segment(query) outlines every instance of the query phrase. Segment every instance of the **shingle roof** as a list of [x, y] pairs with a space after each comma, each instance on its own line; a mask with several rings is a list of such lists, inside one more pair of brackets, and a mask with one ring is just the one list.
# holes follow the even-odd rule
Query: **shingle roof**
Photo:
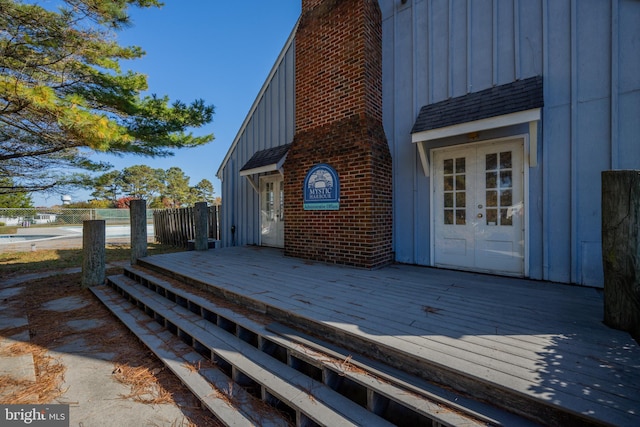
[[277, 164], [286, 154], [290, 148], [291, 144], [286, 144], [284, 145], [259, 151], [255, 153], [249, 160], [241, 169], [240, 171], [250, 170], [273, 164]]
[[416, 133], [508, 114], [543, 107], [543, 95], [542, 76], [537, 76], [494, 87], [485, 90], [449, 99], [422, 107], [414, 125], [411, 133]]

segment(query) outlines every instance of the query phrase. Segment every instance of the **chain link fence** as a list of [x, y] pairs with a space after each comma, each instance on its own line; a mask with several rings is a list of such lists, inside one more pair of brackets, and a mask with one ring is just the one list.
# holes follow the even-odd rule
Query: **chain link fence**
[[[129, 209], [87, 209], [65, 208], [0, 208], [0, 225], [15, 226], [47, 225], [49, 226], [82, 225], [83, 221], [88, 220], [105, 220], [107, 225], [126, 225], [130, 224]], [[153, 224], [153, 210], [147, 209], [147, 224]]]

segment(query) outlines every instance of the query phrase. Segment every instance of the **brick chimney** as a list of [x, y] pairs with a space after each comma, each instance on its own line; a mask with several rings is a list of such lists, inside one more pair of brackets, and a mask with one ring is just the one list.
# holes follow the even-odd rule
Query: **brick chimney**
[[[302, 0], [302, 14], [295, 40], [296, 56], [296, 129], [293, 142], [285, 163], [285, 255], [333, 263], [373, 268], [392, 262], [392, 161], [382, 123], [382, 79], [381, 14], [377, 0]], [[336, 171], [340, 184], [340, 197], [338, 210], [305, 210], [303, 199], [305, 178], [311, 169], [320, 164], [327, 164]]]

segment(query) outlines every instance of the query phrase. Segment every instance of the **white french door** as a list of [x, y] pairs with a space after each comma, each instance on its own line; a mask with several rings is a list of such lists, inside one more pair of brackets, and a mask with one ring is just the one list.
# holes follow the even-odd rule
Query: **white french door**
[[523, 141], [516, 140], [473, 145], [460, 148], [447, 148], [433, 151], [433, 196], [434, 264], [439, 266], [524, 276], [524, 226], [525, 222], [524, 195], [524, 172]]
[[261, 214], [261, 245], [265, 246], [280, 247], [284, 247], [284, 197], [283, 178], [279, 173], [261, 178], [260, 204]]

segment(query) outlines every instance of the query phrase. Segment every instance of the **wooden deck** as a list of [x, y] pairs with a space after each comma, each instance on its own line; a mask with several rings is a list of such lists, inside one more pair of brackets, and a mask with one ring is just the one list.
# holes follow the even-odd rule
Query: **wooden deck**
[[200, 252], [185, 252], [147, 257], [143, 262], [234, 295], [240, 295], [253, 305], [267, 312], [289, 313], [292, 320], [320, 324], [340, 332], [346, 342], [351, 341], [356, 348], [366, 342], [384, 360], [386, 352], [405, 356], [401, 363], [408, 370], [422, 370], [425, 365], [442, 370], [425, 376], [464, 390], [479, 391], [470, 384], [484, 384], [484, 399], [504, 394], [505, 404], [513, 396], [587, 416], [596, 422], [620, 426], [638, 425], [640, 421], [640, 346], [626, 333], [610, 329], [602, 324], [603, 310], [602, 293], [595, 289], [403, 265], [394, 265], [373, 271], [321, 264], [283, 256], [280, 250], [254, 247], [239, 247]]

